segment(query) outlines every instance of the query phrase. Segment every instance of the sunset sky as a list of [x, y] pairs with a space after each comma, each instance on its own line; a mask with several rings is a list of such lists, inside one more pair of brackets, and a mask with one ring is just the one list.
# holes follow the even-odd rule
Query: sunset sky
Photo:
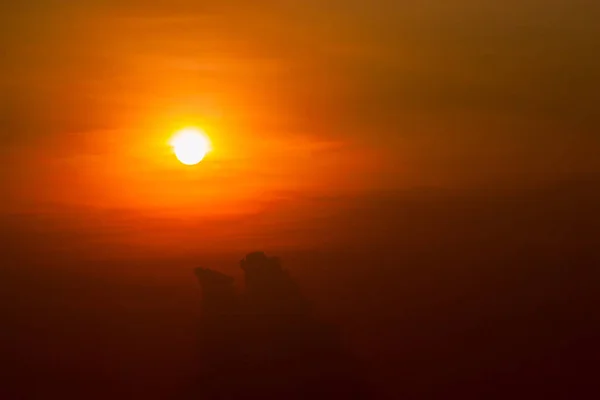
[[[230, 389], [245, 398], [297, 398], [262, 395], [263, 389], [287, 388], [299, 398], [438, 399], [600, 398], [598, 393], [600, 267], [600, 0], [0, 0], [0, 365], [4, 367], [0, 399], [211, 399], [210, 386], [225, 399]], [[209, 137], [194, 136], [210, 153], [183, 155], [181, 142], [202, 131]], [[329, 380], [352, 394], [335, 396], [325, 389]]]
[[[562, 182], [595, 179], [600, 172], [600, 57], [599, 5], [594, 1], [577, 0], [341, 1], [184, 1], [77, 1], [29, 0], [0, 6], [0, 205], [4, 220], [30, 237], [31, 231], [60, 242], [64, 234], [78, 242], [106, 240], [115, 245], [126, 243], [149, 247], [160, 243], [169, 249], [274, 247], [303, 248], [335, 242], [347, 233], [341, 214], [368, 221], [383, 214], [375, 211], [380, 197], [433, 190], [457, 194], [521, 191]], [[175, 131], [188, 125], [205, 129], [215, 148], [205, 160], [191, 168], [178, 163], [167, 143]]]

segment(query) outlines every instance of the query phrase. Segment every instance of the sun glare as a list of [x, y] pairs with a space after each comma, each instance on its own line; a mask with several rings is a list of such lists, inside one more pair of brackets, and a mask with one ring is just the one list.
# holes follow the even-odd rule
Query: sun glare
[[185, 165], [194, 165], [203, 160], [207, 153], [211, 150], [210, 146], [210, 142], [206, 134], [198, 128], [185, 128], [175, 133], [170, 142], [171, 145], [178, 160]]

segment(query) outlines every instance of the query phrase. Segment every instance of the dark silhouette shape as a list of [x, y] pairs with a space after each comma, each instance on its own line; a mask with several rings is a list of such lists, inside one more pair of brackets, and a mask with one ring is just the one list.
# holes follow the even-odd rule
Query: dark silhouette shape
[[302, 296], [296, 283], [282, 267], [280, 258], [274, 257], [268, 257], [262, 252], [255, 252], [247, 255], [245, 259], [240, 261], [240, 265], [245, 274], [245, 305], [247, 313], [272, 314], [300, 315], [309, 313], [308, 303]]
[[208, 269], [198, 268], [194, 271], [200, 283], [203, 293], [202, 311], [205, 317], [212, 315], [219, 315], [234, 312], [237, 301], [233, 285], [234, 281], [231, 277]]
[[202, 289], [203, 314], [200, 329], [201, 371], [195, 393], [204, 398], [348, 398], [353, 399], [366, 398], [361, 376], [352, 357], [344, 351], [334, 330], [314, 317], [306, 300], [301, 294], [297, 284], [283, 268], [278, 258], [268, 257], [263, 252], [256, 252], [248, 254], [239, 264], [245, 274], [245, 292], [238, 296], [233, 289], [233, 279], [217, 272], [200, 268], [194, 270]]

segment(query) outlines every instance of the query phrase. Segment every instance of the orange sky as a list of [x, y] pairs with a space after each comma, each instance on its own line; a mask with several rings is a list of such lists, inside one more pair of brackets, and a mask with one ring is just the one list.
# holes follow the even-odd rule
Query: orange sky
[[[240, 218], [272, 210], [282, 231], [326, 214], [335, 214], [339, 206], [316, 206], [302, 198], [359, 198], [383, 191], [428, 187], [458, 190], [475, 187], [529, 186], [536, 182], [596, 176], [600, 168], [594, 149], [598, 144], [599, 65], [595, 52], [600, 32], [587, 4], [558, 0], [542, 4], [536, 0], [503, 2], [462, 0], [450, 6], [435, 1], [419, 2], [260, 2], [251, 7], [241, 0], [201, 5], [185, 1], [129, 3], [91, 1], [72, 4], [49, 0], [36, 0], [37, 7], [2, 5], [0, 44], [5, 55], [0, 62], [0, 101], [2, 209], [9, 213], [51, 213], [79, 215], [75, 210], [121, 210], [188, 220]], [[215, 150], [200, 165], [190, 168], [177, 163], [167, 143], [175, 130], [192, 124], [206, 130]], [[280, 239], [285, 242], [311, 242], [308, 234]]]

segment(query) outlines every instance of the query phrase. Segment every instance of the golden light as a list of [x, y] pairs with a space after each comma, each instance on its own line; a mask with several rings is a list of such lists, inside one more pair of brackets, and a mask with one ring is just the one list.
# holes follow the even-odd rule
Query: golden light
[[202, 130], [195, 128], [185, 128], [175, 133], [173, 137], [171, 138], [170, 143], [178, 160], [185, 165], [194, 165], [203, 160], [206, 155], [211, 149], [210, 142], [206, 134]]

